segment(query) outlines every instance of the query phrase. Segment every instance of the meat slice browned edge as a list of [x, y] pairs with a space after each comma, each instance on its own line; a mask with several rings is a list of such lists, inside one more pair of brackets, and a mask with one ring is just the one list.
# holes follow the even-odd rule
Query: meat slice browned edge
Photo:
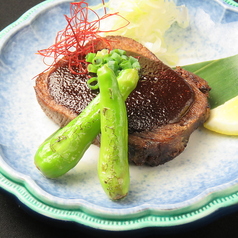
[[183, 76], [193, 89], [195, 93], [195, 99], [193, 104], [185, 116], [181, 118], [181, 120], [175, 123], [171, 123], [157, 128], [151, 131], [144, 131], [140, 133], [136, 132], [129, 136], [129, 157], [131, 161], [138, 165], [147, 164], [151, 166], [156, 166], [162, 164], [171, 160], [180, 154], [184, 150], [187, 145], [189, 138], [193, 131], [197, 129], [200, 126], [208, 119], [210, 110], [207, 98], [210, 89], [206, 82], [202, 79], [195, 75], [180, 68], [177, 68], [177, 72]]
[[[207, 97], [210, 89], [206, 81], [197, 76], [178, 67], [174, 70], [185, 79], [194, 91], [195, 95], [194, 103], [184, 117], [182, 117], [180, 121], [161, 126], [150, 131], [134, 132], [133, 134], [129, 134], [129, 160], [137, 165], [141, 165], [146, 164], [152, 166], [156, 166], [162, 164], [171, 160], [180, 154], [185, 148], [188, 142], [191, 133], [204, 123], [209, 116], [210, 109]], [[61, 127], [67, 124], [71, 120], [77, 116], [73, 111], [63, 106], [56, 103], [49, 93], [47, 81], [48, 75], [54, 70], [54, 66], [47, 72], [40, 74], [36, 80], [35, 92], [38, 101], [46, 115], [49, 117]], [[129, 38], [118, 36], [108, 36], [107, 39], [110, 40], [110, 45], [111, 49], [116, 48], [122, 49], [128, 52], [129, 55], [136, 56], [140, 55], [148, 58], [152, 60], [159, 61], [157, 57], [141, 44]], [[105, 44], [101, 41], [94, 48], [98, 50], [105, 48]], [[94, 144], [98, 144], [97, 139]]]

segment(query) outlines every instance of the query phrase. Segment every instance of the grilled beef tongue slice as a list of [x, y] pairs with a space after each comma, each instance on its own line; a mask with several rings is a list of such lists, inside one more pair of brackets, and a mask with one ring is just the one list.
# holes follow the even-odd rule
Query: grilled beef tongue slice
[[[186, 81], [173, 70], [157, 61], [152, 61], [147, 58], [140, 58], [142, 69], [137, 87], [131, 94], [126, 101], [128, 113], [129, 133], [141, 131], [150, 130], [159, 126], [178, 121], [186, 112], [193, 102], [194, 96], [194, 92]], [[58, 104], [65, 106], [78, 114], [82, 111], [91, 100], [95, 97], [98, 92], [89, 89], [86, 83], [88, 76], [71, 74], [66, 65], [55, 68], [57, 69], [48, 76], [48, 85], [50, 94], [56, 102]]]
[[[114, 48], [118, 48], [126, 50], [128, 55], [138, 56], [142, 68], [140, 72], [140, 78], [136, 89], [131, 93], [126, 101], [128, 114], [129, 138], [129, 160], [138, 165], [147, 164], [151, 166], [156, 166], [164, 163], [172, 159], [181, 153], [186, 146], [190, 135], [195, 129], [207, 119], [209, 112], [209, 108], [207, 100], [208, 92], [210, 88], [204, 80], [194, 75], [179, 68], [173, 70], [159, 61], [156, 57], [140, 44], [129, 38], [121, 37], [108, 37], [113, 40], [109, 47]], [[88, 75], [77, 75], [71, 73], [66, 62], [62, 61], [53, 67], [47, 72], [42, 74], [37, 78], [35, 89], [38, 101], [47, 115], [55, 121], [58, 125], [63, 126], [79, 114], [86, 106], [98, 93], [98, 91], [89, 89], [86, 82], [89, 77]], [[107, 47], [100, 43], [95, 48], [99, 50]], [[204, 93], [199, 88], [203, 87]], [[100, 144], [96, 139], [95, 144]]]

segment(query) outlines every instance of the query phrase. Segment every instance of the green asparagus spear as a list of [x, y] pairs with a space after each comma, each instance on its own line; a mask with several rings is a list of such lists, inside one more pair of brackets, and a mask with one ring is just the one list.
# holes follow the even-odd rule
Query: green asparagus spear
[[113, 71], [106, 65], [105, 65], [97, 71], [100, 91], [100, 106], [101, 130], [100, 153], [98, 167], [98, 173], [101, 184], [105, 192], [111, 199], [115, 200], [120, 199], [126, 196], [129, 190], [130, 180], [128, 158], [128, 123], [126, 106], [119, 89], [117, 79]]
[[[38, 149], [34, 158], [36, 167], [48, 178], [56, 178], [63, 175], [71, 169], [77, 164], [93, 141], [100, 132], [100, 119], [99, 98], [99, 94], [85, 109], [80, 115], [73, 120], [66, 126], [58, 130], [43, 142]], [[135, 88], [139, 78], [138, 75], [138, 66], [135, 60], [134, 65], [131, 69], [124, 69], [119, 72], [117, 71], [118, 76], [117, 78], [120, 90], [125, 101], [130, 92]], [[109, 56], [108, 59], [104, 64], [111, 60]], [[123, 61], [126, 61], [125, 56]], [[97, 69], [100, 68], [97, 64]], [[98, 53], [97, 56], [99, 58]]]

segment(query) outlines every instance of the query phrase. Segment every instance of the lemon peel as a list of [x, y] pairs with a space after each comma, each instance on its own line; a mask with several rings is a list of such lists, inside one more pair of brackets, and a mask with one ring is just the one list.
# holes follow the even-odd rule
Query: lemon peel
[[227, 101], [223, 104], [211, 110], [209, 119], [204, 123], [204, 127], [210, 130], [221, 134], [230, 135], [238, 135], [238, 96], [235, 97]]

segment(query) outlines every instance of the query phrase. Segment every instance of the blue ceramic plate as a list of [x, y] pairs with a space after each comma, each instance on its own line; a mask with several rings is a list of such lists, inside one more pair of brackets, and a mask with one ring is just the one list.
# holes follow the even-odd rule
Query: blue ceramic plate
[[[57, 129], [56, 125], [46, 117], [36, 101], [32, 78], [46, 68], [35, 52], [52, 44], [56, 33], [65, 26], [64, 14], [68, 14], [70, 1], [62, 0], [58, 1], [45, 1], [30, 10], [19, 19], [0, 33], [0, 127], [0, 185], [7, 191], [14, 194], [24, 204], [40, 214], [56, 219], [71, 221], [91, 227], [106, 230], [131, 230], [146, 227], [171, 227], [196, 221], [207, 216], [222, 207], [227, 207], [238, 202], [238, 137], [219, 135], [208, 131], [201, 127], [193, 134], [185, 151], [174, 160], [156, 168], [131, 166], [131, 187], [130, 192], [124, 200], [113, 202], [108, 199], [102, 190], [97, 177], [97, 165], [98, 147], [91, 146], [78, 166], [61, 178], [55, 180], [45, 179], [35, 167], [33, 161], [34, 154], [39, 144], [49, 135]], [[191, 20], [191, 26], [182, 30], [175, 27], [168, 34], [170, 43], [180, 47], [177, 53], [180, 57], [180, 64], [185, 64], [227, 56], [238, 53], [238, 47], [234, 44], [238, 37], [238, 12], [235, 6], [228, 5], [222, 1], [202, 1], [178, 0], [177, 5], [184, 4], [189, 8]], [[89, 3], [96, 3], [100, 1], [89, 0]], [[224, 28], [221, 36], [220, 28]], [[233, 41], [233, 48], [229, 45]]]

